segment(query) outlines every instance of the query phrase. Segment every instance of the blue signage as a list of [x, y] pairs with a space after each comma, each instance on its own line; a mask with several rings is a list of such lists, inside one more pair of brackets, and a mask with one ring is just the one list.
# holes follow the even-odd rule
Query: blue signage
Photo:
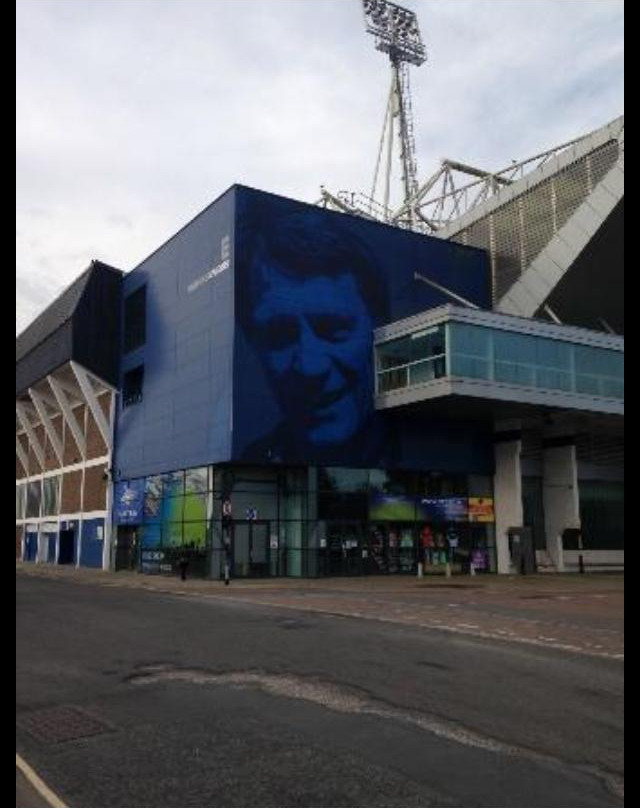
[[418, 509], [419, 515], [424, 521], [435, 522], [462, 522], [467, 521], [468, 515], [467, 497], [435, 497], [433, 498], [422, 498], [419, 503]]
[[143, 519], [144, 489], [144, 480], [140, 479], [127, 482], [121, 482], [116, 484], [115, 493], [114, 512], [115, 522], [118, 524], [129, 524], [134, 525], [142, 523]]

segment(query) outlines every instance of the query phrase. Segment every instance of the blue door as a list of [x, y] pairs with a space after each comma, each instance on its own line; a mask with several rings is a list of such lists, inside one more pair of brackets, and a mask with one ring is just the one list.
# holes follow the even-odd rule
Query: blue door
[[24, 560], [27, 561], [35, 562], [37, 554], [37, 533], [33, 532], [27, 532], [25, 536], [25, 541]]
[[46, 534], [47, 544], [47, 550], [46, 561], [49, 563], [55, 563], [56, 547], [56, 541], [57, 535], [53, 533]]

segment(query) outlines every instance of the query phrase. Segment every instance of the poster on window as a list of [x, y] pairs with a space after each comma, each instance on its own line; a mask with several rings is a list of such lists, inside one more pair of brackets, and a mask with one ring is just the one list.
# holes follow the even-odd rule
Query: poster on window
[[455, 522], [462, 522], [467, 521], [468, 512], [467, 499], [463, 497], [434, 497], [421, 499], [419, 505], [419, 518], [425, 521], [434, 523]]
[[494, 503], [493, 498], [470, 497], [468, 500], [468, 506], [469, 522], [491, 523], [495, 521], [494, 510]]

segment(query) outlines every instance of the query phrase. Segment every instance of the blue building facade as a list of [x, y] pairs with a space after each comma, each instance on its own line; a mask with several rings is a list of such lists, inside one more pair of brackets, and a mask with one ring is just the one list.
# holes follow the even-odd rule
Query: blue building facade
[[[220, 577], [227, 563], [235, 575], [311, 575], [414, 571], [423, 550], [437, 566], [451, 548], [458, 550], [460, 565], [477, 549], [479, 569], [493, 569], [491, 521], [472, 523], [467, 498], [492, 497], [493, 452], [489, 419], [448, 419], [443, 411], [427, 417], [419, 410], [377, 412], [375, 408], [374, 329], [448, 302], [444, 293], [415, 279], [417, 271], [481, 308], [490, 307], [489, 274], [485, 252], [235, 185], [123, 279], [120, 397], [116, 421], [114, 518], [122, 565], [138, 563], [144, 571], [168, 572], [186, 553], [200, 574]], [[436, 370], [441, 348], [436, 333], [417, 336]]]

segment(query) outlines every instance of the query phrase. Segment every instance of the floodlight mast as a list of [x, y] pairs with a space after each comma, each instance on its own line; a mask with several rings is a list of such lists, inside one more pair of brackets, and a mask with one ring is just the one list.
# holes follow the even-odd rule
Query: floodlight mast
[[394, 131], [394, 124], [398, 127], [404, 196], [404, 205], [407, 211], [410, 227], [415, 225], [415, 210], [411, 202], [418, 190], [417, 171], [408, 66], [412, 64], [418, 67], [426, 61], [426, 50], [421, 38], [416, 13], [386, 0], [362, 0], [367, 32], [374, 36], [376, 49], [388, 55], [391, 67], [391, 83], [375, 169], [371, 195], [372, 207], [375, 199], [385, 141], [387, 146], [384, 176], [383, 209], [387, 220], [391, 219], [390, 200]]

